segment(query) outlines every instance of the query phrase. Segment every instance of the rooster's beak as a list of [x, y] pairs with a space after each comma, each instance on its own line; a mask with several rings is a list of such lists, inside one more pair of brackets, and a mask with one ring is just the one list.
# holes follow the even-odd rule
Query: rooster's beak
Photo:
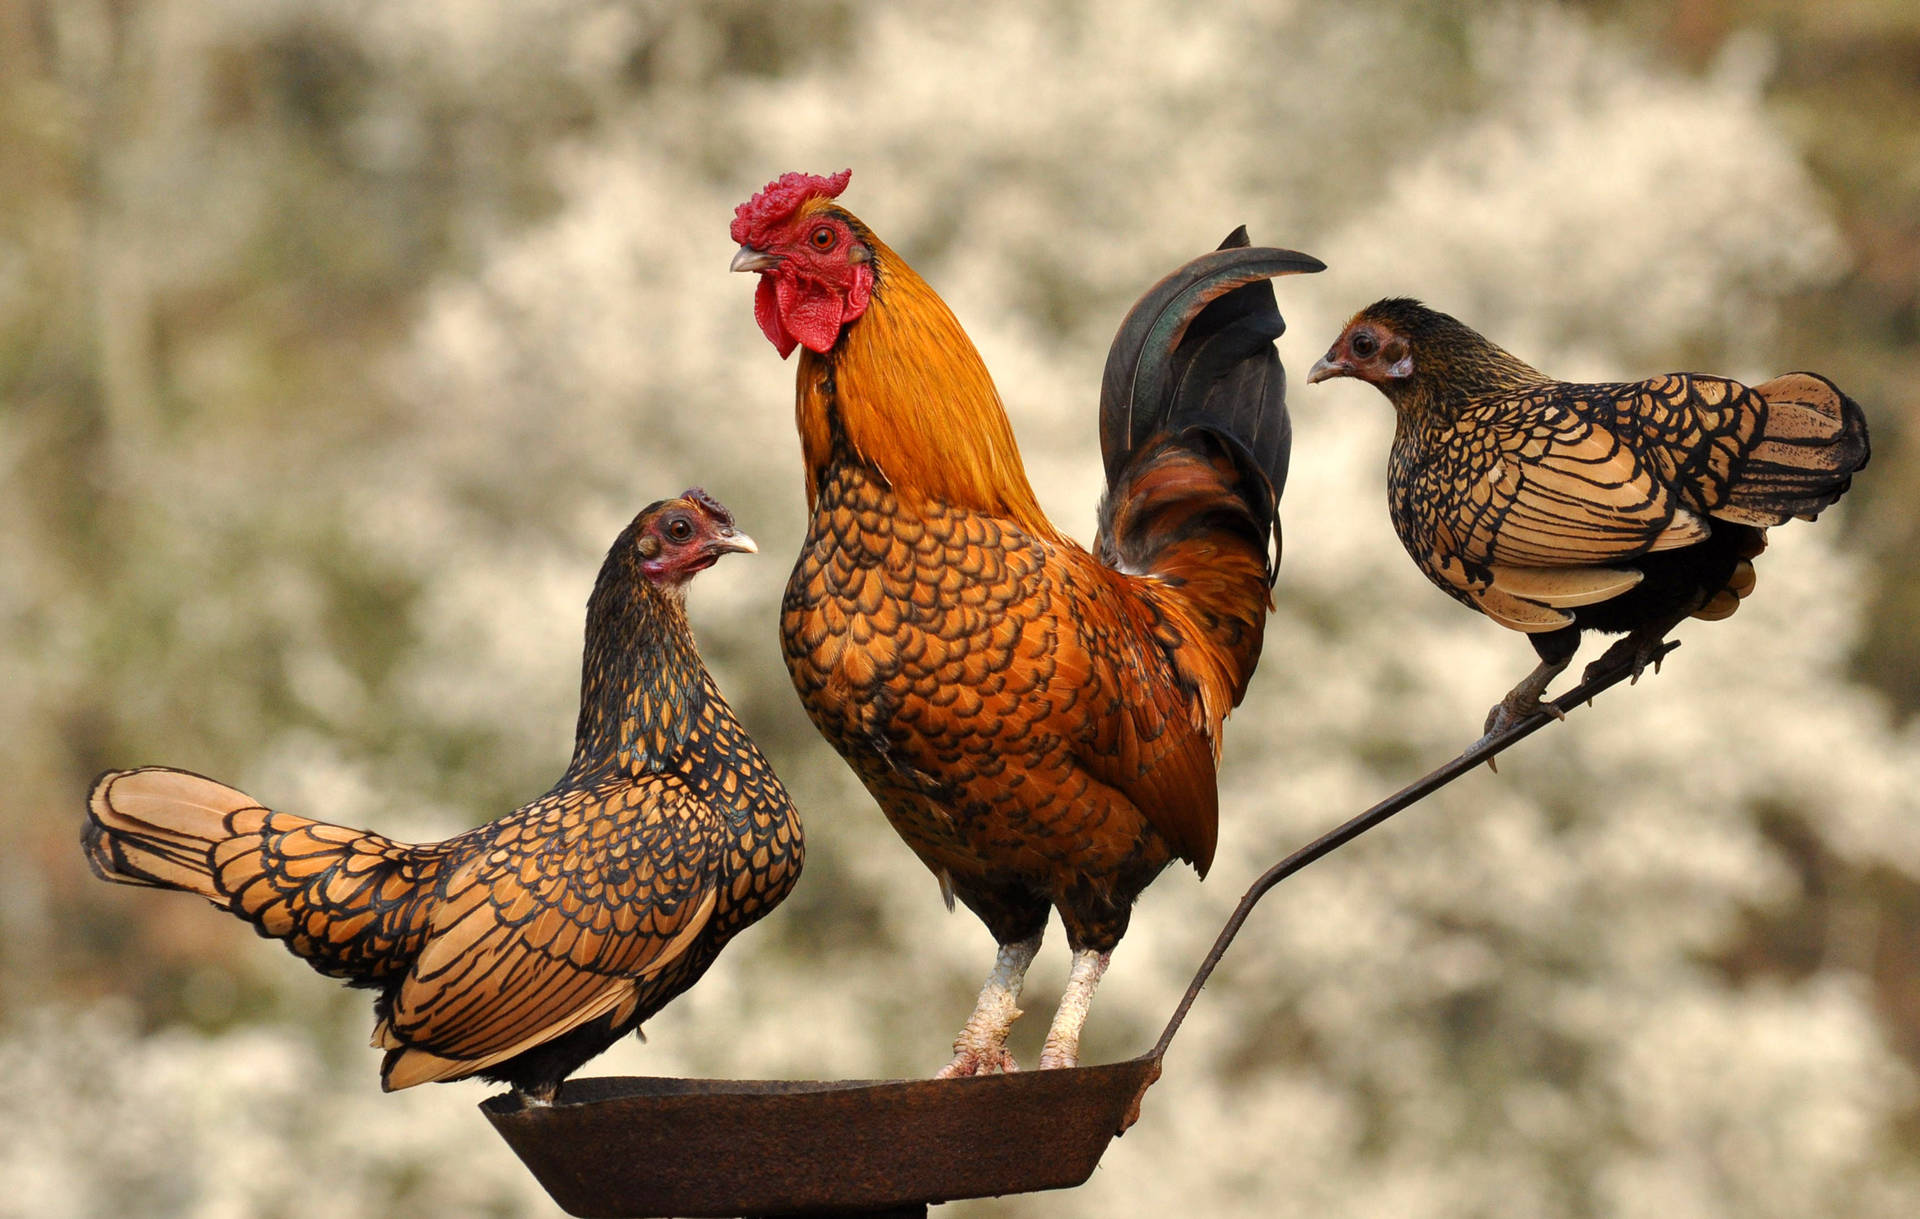
[[778, 265], [780, 259], [774, 255], [756, 250], [749, 246], [742, 245], [731, 260], [729, 271], [738, 272], [754, 271], [765, 272]]
[[1307, 374], [1307, 383], [1314, 384], [1326, 380], [1350, 374], [1352, 370], [1346, 362], [1336, 359], [1331, 352], [1317, 360]]

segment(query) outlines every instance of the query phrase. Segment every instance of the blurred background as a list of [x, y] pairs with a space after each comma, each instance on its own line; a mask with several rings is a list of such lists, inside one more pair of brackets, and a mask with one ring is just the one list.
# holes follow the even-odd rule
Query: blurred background
[[[801, 888], [690, 993], [590, 1072], [806, 1077], [926, 1075], [939, 1065], [992, 955], [984, 929], [956, 915], [801, 714], [778, 659], [775, 607], [804, 523], [791, 376], [753, 326], [747, 277], [726, 274], [730, 209], [780, 171], [855, 169], [845, 201], [947, 297], [994, 369], [1045, 506], [1086, 540], [1099, 487], [1095, 389], [1112, 327], [1145, 285], [1245, 221], [1258, 241], [1315, 252], [1331, 270], [1279, 284], [1297, 432], [1281, 580], [1264, 665], [1228, 734], [1220, 855], [1208, 883], [1171, 871], [1147, 894], [1092, 1013], [1089, 1057], [1122, 1058], [1147, 1046], [1245, 882], [1270, 861], [1457, 751], [1532, 652], [1425, 584], [1392, 537], [1382, 493], [1391, 412], [1366, 386], [1300, 384], [1350, 311], [1382, 294], [1416, 293], [1563, 378], [1822, 370], [1867, 406], [1877, 454], [1852, 496], [1818, 523], [1777, 530], [1754, 597], [1727, 623], [1689, 623], [1664, 674], [1618, 692], [1276, 891], [1253, 919], [1182, 1033], [1137, 1125], [1078, 1192], [949, 1206], [959, 1215], [1910, 1216], [1920, 1179], [1920, 480], [1920, 10], [1902, 0], [1418, 4], [1121, 0], [661, 5], [568, 0], [0, 0], [0, 1093], [0, 1214], [27, 1216], [544, 1216], [557, 1213], [474, 1110], [481, 1083], [379, 1094], [368, 1005], [194, 900], [99, 885], [75, 846], [85, 788], [102, 767], [167, 762], [230, 780], [272, 806], [427, 839], [494, 817], [546, 788], [569, 752], [584, 600], [607, 542], [646, 501], [704, 484], [763, 546], [700, 578], [691, 611], [708, 662], [801, 805], [811, 849]], [[1066, 968], [1058, 931], [1034, 970], [1017, 1051], [1031, 1062]]]

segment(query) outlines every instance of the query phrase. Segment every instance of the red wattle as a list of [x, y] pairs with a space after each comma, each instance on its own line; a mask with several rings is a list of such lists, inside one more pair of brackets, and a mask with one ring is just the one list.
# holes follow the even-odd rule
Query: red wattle
[[755, 319], [766, 336], [774, 345], [783, 359], [789, 357], [796, 345], [796, 341], [782, 324], [772, 275], [763, 274], [756, 288], [754, 302]]
[[833, 348], [844, 326], [861, 317], [870, 302], [873, 279], [869, 266], [853, 266], [844, 298], [839, 289], [809, 277], [774, 273], [763, 275], [755, 293], [755, 316], [765, 334], [785, 359], [799, 343], [823, 355]]
[[839, 336], [844, 313], [842, 302], [830, 288], [809, 279], [780, 277], [776, 284], [779, 319], [786, 332], [813, 351], [823, 354], [829, 351]]

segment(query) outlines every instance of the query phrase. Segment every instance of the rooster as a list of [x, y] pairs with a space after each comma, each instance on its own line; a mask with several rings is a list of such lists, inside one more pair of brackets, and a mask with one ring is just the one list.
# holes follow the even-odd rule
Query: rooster
[[1309, 375], [1309, 383], [1349, 376], [1375, 385], [1395, 407], [1397, 425], [1389, 466], [1389, 505], [1396, 532], [1419, 567], [1444, 592], [1511, 629], [1527, 633], [1540, 663], [1488, 713], [1487, 734], [1541, 711], [1562, 714], [1540, 699], [1548, 684], [1571, 663], [1584, 629], [1627, 634], [1587, 669], [1588, 679], [1627, 666], [1636, 680], [1674, 626], [1689, 616], [1711, 620], [1729, 617], [1755, 585], [1752, 561], [1766, 546], [1766, 529], [1794, 517], [1810, 520], [1841, 497], [1870, 455], [1867, 427], [1861, 408], [1823, 376], [1790, 373], [1751, 388], [1723, 377], [1676, 373], [1632, 383], [1574, 384], [1551, 380], [1457, 320], [1412, 300], [1388, 298], [1357, 313]]
[[1091, 998], [1142, 890], [1176, 857], [1206, 874], [1217, 840], [1216, 767], [1224, 718], [1243, 696], [1259, 655], [1277, 561], [1277, 507], [1291, 444], [1282, 370], [1272, 342], [1283, 330], [1268, 277], [1323, 269], [1318, 260], [1285, 250], [1247, 248], [1244, 230], [1151, 288], [1123, 323], [1106, 367], [1099, 420], [1108, 481], [1091, 554], [1048, 523], [1029, 485], [1006, 413], [982, 360], [948, 307], [905, 261], [834, 200], [849, 182], [847, 171], [828, 178], [788, 173], [736, 210], [734, 270], [759, 273], [754, 316], [783, 357], [800, 348], [797, 414], [811, 524], [784, 598], [781, 630], [788, 671], [813, 722], [858, 773], [895, 829], [936, 877], [950, 908], [956, 898], [981, 918], [999, 945], [996, 962], [942, 1077], [1017, 1070], [1005, 1044], [1027, 969], [1057, 908], [1073, 955], [1070, 974], [1039, 1065], [1074, 1066]]
[[756, 549], [721, 505], [698, 489], [645, 508], [612, 545], [589, 601], [580, 714], [572, 762], [551, 791], [501, 819], [438, 843], [417, 845], [268, 809], [230, 787], [185, 771], [155, 767], [106, 773], [93, 787], [82, 844], [95, 873], [108, 881], [192, 892], [252, 924], [324, 974], [379, 991], [373, 1045], [386, 1050], [380, 1076], [385, 1090], [476, 1076], [508, 1083], [530, 1103], [552, 1103], [564, 1079], [696, 982], [732, 937], [770, 911], [793, 888], [804, 857], [800, 825], [785, 790], [727, 705], [700, 660], [685, 615], [686, 583], [723, 554]]

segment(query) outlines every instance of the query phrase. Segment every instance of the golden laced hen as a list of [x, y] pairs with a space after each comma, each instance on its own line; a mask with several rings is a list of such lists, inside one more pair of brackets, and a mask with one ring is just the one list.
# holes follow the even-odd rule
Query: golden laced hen
[[551, 791], [505, 817], [439, 843], [416, 845], [264, 808], [241, 792], [189, 772], [157, 767], [106, 773], [94, 785], [83, 843], [94, 872], [106, 880], [194, 892], [274, 938], [321, 973], [379, 991], [374, 1045], [386, 1050], [381, 1081], [386, 1090], [475, 1075], [507, 1083], [535, 1103], [551, 1103], [564, 1079], [697, 981], [731, 937], [772, 910], [794, 886], [804, 857], [800, 825], [785, 791], [703, 667], [685, 616], [686, 582], [725, 553], [756, 549], [721, 505], [698, 489], [645, 508], [613, 544], [589, 600], [580, 715], [572, 762]]
[[1140, 892], [1176, 857], [1206, 872], [1217, 841], [1216, 763], [1224, 718], [1243, 696], [1260, 651], [1277, 553], [1270, 550], [1291, 438], [1274, 340], [1283, 329], [1268, 277], [1322, 269], [1318, 260], [1285, 250], [1247, 248], [1244, 230], [1152, 288], [1122, 324], [1106, 369], [1099, 420], [1108, 480], [1093, 553], [1056, 531], [1039, 509], [992, 378], [953, 313], [901, 257], [835, 201], [849, 177], [786, 174], [736, 211], [734, 270], [758, 273], [755, 318], [783, 356], [799, 348], [797, 411], [811, 523], [783, 605], [782, 636], [790, 675], [813, 722], [858, 773], [895, 829], [937, 877], [950, 906], [955, 896], [983, 920], [1000, 946], [996, 964], [943, 1076], [1015, 1069], [1004, 1043], [1051, 908], [1059, 910], [1074, 957], [1069, 978], [1040, 1065], [1073, 1066], [1089, 1002]]
[[1870, 456], [1866, 422], [1858, 405], [1817, 373], [1794, 372], [1753, 387], [1705, 374], [1675, 373], [1631, 383], [1575, 384], [1552, 380], [1446, 314], [1407, 299], [1386, 299], [1357, 313], [1309, 375], [1309, 382], [1349, 376], [1376, 385], [1394, 406], [1397, 424], [1389, 465], [1389, 506], [1396, 532], [1420, 569], [1441, 589], [1504, 626], [1527, 633], [1540, 662], [1488, 715], [1488, 734], [1542, 709], [1545, 687], [1571, 662], [1583, 629], [1627, 634], [1587, 670], [1590, 677], [1626, 664], [1637, 678], [1674, 626], [1688, 616], [1714, 620], [1730, 616], [1755, 584], [1751, 560], [1765, 548], [1765, 529], [1794, 517], [1811, 520], [1843, 494]]

